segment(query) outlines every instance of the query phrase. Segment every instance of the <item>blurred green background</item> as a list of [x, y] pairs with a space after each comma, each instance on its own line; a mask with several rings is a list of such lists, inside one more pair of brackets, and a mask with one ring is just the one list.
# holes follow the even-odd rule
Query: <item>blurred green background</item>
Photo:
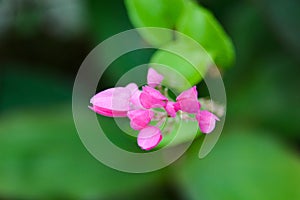
[[[300, 2], [296, 0], [250, 0], [246, 1], [230, 0], [200, 0], [201, 4], [212, 11], [232, 39], [236, 49], [236, 62], [234, 66], [223, 73], [228, 99], [228, 109], [225, 127], [220, 139], [211, 154], [202, 160], [198, 160], [199, 139], [193, 145], [183, 157], [167, 168], [147, 174], [129, 174], [116, 171], [103, 165], [91, 156], [80, 141], [73, 123], [71, 104], [72, 86], [78, 69], [85, 57], [100, 42], [117, 33], [133, 28], [128, 18], [123, 1], [81, 0], [0, 0], [0, 199], [189, 199], [194, 200], [250, 199], [300, 200], [300, 95], [299, 91], [300, 81]], [[117, 60], [106, 72], [99, 85], [99, 89], [113, 86], [121, 75], [136, 65], [147, 62], [152, 54], [153, 50], [144, 50], [131, 53]], [[116, 131], [112, 124], [111, 131]]]

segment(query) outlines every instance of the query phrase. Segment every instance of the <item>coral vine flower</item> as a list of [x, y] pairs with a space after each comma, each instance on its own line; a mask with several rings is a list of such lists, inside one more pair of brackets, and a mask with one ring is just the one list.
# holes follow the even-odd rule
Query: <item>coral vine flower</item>
[[131, 120], [130, 124], [133, 129], [136, 130], [140, 130], [146, 127], [150, 122], [154, 115], [154, 112], [151, 110], [144, 110], [141, 109], [137, 110], [133, 110], [128, 112], [127, 115], [130, 120]]
[[219, 118], [213, 114], [208, 111], [204, 110], [205, 111], [199, 111], [197, 115], [196, 114], [196, 118], [199, 124], [200, 129], [202, 132], [207, 134], [212, 132], [215, 127], [216, 120], [219, 121]]
[[131, 94], [130, 101], [129, 99], [130, 103], [130, 104], [133, 109], [140, 109], [144, 107], [141, 105], [140, 98], [141, 91], [139, 90], [137, 85], [135, 83], [131, 83], [127, 85], [126, 88], [130, 90]]
[[164, 96], [157, 90], [148, 86], [144, 86], [143, 89], [143, 90], [140, 96], [140, 101], [143, 107], [147, 109], [154, 108], [165, 107], [168, 100], [168, 98]]
[[97, 94], [93, 97], [91, 98], [90, 102], [92, 105], [90, 108], [95, 112], [102, 115], [110, 117], [126, 117], [129, 109], [129, 100], [131, 96], [131, 93], [129, 89], [122, 87], [115, 87], [117, 88], [113, 88], [105, 90]]
[[139, 109], [143, 108], [143, 107], [140, 101], [140, 96], [142, 92], [139, 90], [138, 90], [131, 96], [130, 100], [131, 106], [135, 109]]
[[193, 87], [187, 90], [182, 92], [176, 99], [177, 102], [175, 107], [178, 109], [183, 111], [186, 112], [195, 114], [198, 113], [198, 112], [200, 108], [200, 104], [198, 100], [196, 86]]
[[153, 68], [149, 68], [147, 76], [147, 83], [150, 87], [154, 87], [153, 88], [161, 84], [162, 81], [164, 77], [160, 74], [156, 72]]
[[169, 116], [173, 118], [176, 117], [176, 114], [179, 109], [175, 106], [177, 104], [174, 102], [169, 102], [171, 101], [167, 102], [166, 107], [165, 105], [165, 109]]
[[132, 96], [135, 92], [139, 91], [138, 90], [138, 86], [134, 83], [130, 83], [124, 88], [127, 88], [130, 92]]
[[[211, 133], [215, 127], [216, 122], [220, 119], [212, 113], [204, 110], [200, 110], [201, 105], [198, 100], [196, 86], [184, 91], [176, 98], [176, 102], [172, 102], [159, 91], [154, 88], [160, 85], [164, 77], [151, 68], [148, 71], [147, 80], [148, 86], [143, 86], [141, 92], [135, 83], [131, 83], [124, 87], [119, 87], [107, 89], [93, 96], [90, 101], [91, 104], [90, 109], [99, 114], [110, 117], [128, 117], [130, 120], [130, 125], [132, 129], [140, 131], [137, 137], [138, 146], [145, 150], [150, 150], [157, 146], [162, 139], [163, 136], [160, 128], [162, 124], [168, 117], [175, 118], [179, 118], [187, 120], [197, 120], [201, 131], [206, 134]], [[189, 113], [189, 115], [179, 115], [175, 114], [180, 110], [182, 112]], [[157, 121], [156, 126], [151, 126], [148, 124], [152, 121]], [[159, 110], [155, 110], [155, 108], [162, 108]]]
[[149, 126], [143, 129], [139, 132], [137, 142], [138, 140], [138, 144], [142, 149], [146, 150], [150, 150], [158, 145], [159, 143], [162, 139], [162, 137], [160, 129], [154, 126]]

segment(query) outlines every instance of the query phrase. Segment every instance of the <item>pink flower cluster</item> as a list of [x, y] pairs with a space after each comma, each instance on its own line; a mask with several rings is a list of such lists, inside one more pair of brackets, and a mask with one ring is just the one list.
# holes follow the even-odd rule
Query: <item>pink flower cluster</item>
[[[150, 150], [158, 145], [163, 136], [160, 129], [161, 121], [166, 119], [167, 117], [174, 118], [178, 116], [177, 113], [180, 112], [193, 115], [193, 119], [197, 120], [201, 131], [207, 134], [214, 130], [216, 121], [220, 119], [210, 112], [205, 110], [200, 110], [201, 106], [198, 100], [196, 86], [184, 91], [176, 98], [176, 102], [171, 101], [155, 87], [161, 88], [160, 85], [164, 77], [151, 68], [148, 71], [147, 80], [147, 85], [142, 87], [140, 91], [135, 83], [131, 83], [124, 87], [110, 88], [99, 93], [92, 97], [90, 101], [91, 104], [90, 109], [99, 114], [110, 117], [128, 117], [130, 120], [130, 125], [134, 130], [138, 130], [139, 132], [137, 139], [138, 145], [144, 150]], [[155, 126], [149, 124], [152, 121], [158, 121]], [[165, 111], [161, 113], [158, 108]]]

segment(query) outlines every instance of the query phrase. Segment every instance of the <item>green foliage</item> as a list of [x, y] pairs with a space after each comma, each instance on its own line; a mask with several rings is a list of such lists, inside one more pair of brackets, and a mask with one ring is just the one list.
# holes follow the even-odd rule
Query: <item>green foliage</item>
[[58, 197], [80, 199], [99, 197], [104, 197], [112, 195], [117, 191], [121, 194], [129, 193], [138, 188], [145, 187], [150, 184], [154, 184], [160, 176], [160, 172], [147, 174], [132, 174], [122, 173], [103, 165], [90, 155], [81, 143], [76, 131], [70, 110], [70, 106], [57, 106], [55, 107], [50, 107], [42, 111], [23, 110], [2, 116], [0, 120], [0, 190], [1, 195], [9, 197], [21, 197], [31, 199], [43, 199], [48, 198], [52, 199]]
[[164, 75], [164, 85], [180, 92], [200, 82], [205, 75], [208, 67], [212, 64], [209, 57], [213, 59], [218, 67], [226, 67], [231, 66], [235, 58], [233, 45], [221, 26], [210, 12], [202, 7], [191, 1], [187, 0], [178, 0], [174, 1], [166, 0], [155, 0], [151, 1], [145, 0], [126, 0], [126, 4], [129, 16], [132, 22], [135, 27], [151, 27], [166, 28], [176, 30], [183, 34], [202, 46], [207, 51], [209, 55], [206, 54], [201, 47], [197, 47], [191, 42], [184, 38], [178, 33], [170, 31], [162, 32], [161, 30], [149, 29], [144, 29], [140, 30], [141, 35], [144, 39], [155, 47], [160, 47], [178, 53], [179, 55], [169, 52], [158, 50], [153, 56], [150, 61], [161, 65], [152, 65], [157, 71]]
[[[298, 78], [299, 70], [299, 62], [297, 62], [298, 57], [293, 57], [293, 49], [284, 37], [277, 38], [279, 31], [275, 35], [265, 23], [273, 24], [277, 17], [266, 16], [262, 19], [260, 10], [245, 3], [238, 3], [229, 10], [228, 27], [236, 45], [237, 53], [237, 60], [235, 69], [227, 72], [224, 80], [227, 91], [229, 109], [226, 115], [231, 122], [230, 124], [242, 124], [247, 127], [249, 126], [254, 127], [272, 130], [274, 134], [278, 134], [280, 137], [298, 140], [300, 137], [300, 127], [296, 125], [300, 116], [300, 97], [298, 92], [300, 83]], [[268, 2], [270, 7], [280, 4], [287, 6], [285, 1], [278, 0], [274, 2]], [[289, 20], [285, 19], [287, 24], [293, 23], [293, 12], [289, 14], [284, 13], [285, 16], [289, 16]], [[282, 43], [290, 47], [285, 52], [278, 43]], [[283, 30], [295, 35], [292, 30]], [[258, 5], [267, 3], [265, 2], [257, 1]], [[293, 0], [288, 0], [292, 4]], [[295, 29], [291, 25], [290, 29]]]
[[[172, 29], [174, 28], [179, 17], [183, 9], [185, 0], [150, 0], [152, 1], [146, 0], [125, 0], [126, 5], [128, 10], [128, 14], [133, 25], [138, 28], [143, 27], [158, 27]], [[141, 31], [141, 34], [145, 40], [151, 44], [156, 47], [167, 43], [172, 40], [173, 36], [172, 36], [171, 32], [161, 33], [154, 30], [147, 30], [145, 31]]]
[[206, 9], [192, 2], [187, 2], [183, 13], [176, 26], [177, 30], [191, 37], [201, 44], [212, 57], [218, 67], [228, 67], [232, 65], [234, 60], [234, 48], [230, 39], [226, 34], [221, 26], [211, 13]]
[[177, 169], [176, 173], [179, 183], [192, 199], [198, 200], [199, 199], [213, 200], [217, 199], [228, 200], [236, 199], [251, 200], [255, 199], [270, 200], [293, 199], [300, 199], [300, 191], [298, 188], [300, 176], [300, 162], [298, 158], [280, 142], [273, 137], [273, 138], [265, 131], [246, 131], [240, 128], [238, 129], [232, 129], [224, 134], [212, 153], [207, 157], [201, 160], [196, 159], [198, 149], [192, 149], [193, 153], [188, 156], [184, 161], [181, 170]]
[[[3, 53], [2, 57], [0, 79], [0, 199], [110, 199], [112, 194], [114, 199], [186, 199], [246, 199], [265, 200], [300, 199], [298, 186], [300, 178], [299, 153], [299, 93], [299, 36], [299, 8], [297, 0], [253, 1], [249, 2], [233, 1], [207, 1], [202, 2], [216, 13], [226, 27], [233, 39], [237, 52], [236, 68], [228, 71], [224, 77], [228, 100], [228, 109], [225, 128], [218, 143], [210, 154], [202, 160], [196, 159], [202, 139], [196, 140], [184, 157], [165, 170], [143, 175], [124, 174], [104, 166], [91, 156], [80, 141], [75, 129], [70, 106], [60, 106], [56, 104], [71, 101], [71, 88], [76, 66], [71, 63], [65, 68], [59, 68], [40, 57], [36, 57], [36, 49], [29, 48], [25, 55], [17, 47], [25, 42], [30, 46], [33, 42], [43, 45], [50, 35], [47, 31], [47, 20], [35, 19], [41, 15], [30, 14], [23, 20], [19, 9], [21, 4], [11, 2], [18, 9], [10, 13], [20, 13], [16, 19], [3, 17], [10, 27], [17, 27], [7, 33], [1, 32], [2, 44], [8, 43], [12, 48], [0, 47]], [[77, 42], [92, 46], [112, 35], [130, 28], [123, 5], [112, 1], [87, 0], [86, 14], [90, 29], [83, 29], [83, 39], [78, 38]], [[116, 60], [106, 72], [105, 77], [99, 81], [102, 88], [111, 87], [119, 77], [133, 66], [147, 62], [151, 52], [145, 57], [140, 53]], [[99, 116], [101, 125], [105, 126], [109, 139], [122, 148], [135, 151], [139, 148], [136, 144], [136, 140], [117, 129], [113, 119]], [[41, 22], [44, 37], [30, 38], [38, 33], [32, 33], [30, 29], [37, 31]], [[162, 145], [168, 144], [173, 137], [175, 130], [163, 138]], [[164, 46], [178, 46], [189, 54], [188, 48], [172, 41]], [[63, 57], [73, 60], [74, 54], [66, 54], [58, 49]], [[190, 124], [186, 124], [185, 140], [191, 132]], [[6, 66], [7, 62], [20, 62], [19, 68], [14, 65]], [[166, 54], [172, 58], [170, 53], [158, 51], [153, 58], [160, 54]], [[58, 45], [65, 45], [65, 40], [55, 40]], [[54, 63], [61, 62], [61, 57], [53, 57]], [[56, 50], [51, 46], [44, 45], [40, 48]], [[296, 151], [289, 150], [282, 142], [283, 141]], [[178, 188], [173, 186], [177, 177]], [[57, 31], [65, 31], [60, 25]], [[171, 61], [167, 60], [165, 64], [172, 65]], [[64, 71], [64, 77], [58, 74]], [[164, 63], [164, 58], [157, 61]], [[238, 123], [240, 128], [233, 128]], [[184, 19], [179, 15], [178, 21]], [[36, 6], [37, 10], [44, 6]], [[39, 13], [45, 13], [43, 8]], [[280, 137], [280, 143], [275, 137]], [[179, 62], [186, 63], [179, 58]], [[43, 62], [42, 66], [36, 65]]]
[[[297, 79], [298, 75], [291, 71], [285, 71], [286, 68], [292, 68], [296, 63], [291, 62], [286, 56], [275, 54], [276, 58], [265, 57], [255, 62], [255, 64], [260, 70], [251, 77], [252, 81], [244, 82], [241, 87], [241, 91], [233, 96], [231, 110], [229, 111], [229, 115], [237, 116], [242, 115], [244, 119], [239, 119], [240, 123], [242, 120], [246, 125], [250, 119], [253, 121], [259, 121], [258, 126], [265, 127], [267, 126], [272, 127], [276, 127], [276, 132], [282, 136], [283, 131], [287, 136], [294, 138], [300, 138], [300, 126], [293, 126], [299, 121], [300, 107], [290, 105], [296, 105], [300, 100], [299, 95], [295, 95], [295, 93], [298, 89]], [[249, 104], [246, 109], [244, 105], [248, 103]], [[259, 118], [256, 117], [259, 113]], [[249, 103], [250, 102], [256, 102], [254, 103]]]
[[157, 64], [151, 64], [151, 66], [164, 76], [163, 85], [169, 88], [174, 90], [178, 93], [183, 91], [198, 83], [204, 76], [206, 72], [208, 67], [211, 63], [211, 60], [207, 53], [199, 46], [192, 42], [184, 39], [181, 39], [164, 46], [163, 49], [165, 50], [160, 50], [156, 51], [152, 57], [151, 62]]
[[[129, 15], [132, 22], [135, 27], [157, 27], [177, 30], [189, 36], [201, 44], [209, 53], [219, 67], [229, 67], [233, 63], [235, 55], [234, 54], [234, 49], [231, 41], [221, 26], [210, 12], [202, 7], [191, 1], [187, 0], [178, 0], [174, 1], [166, 0], [155, 0], [151, 1], [145, 0], [127, 0], [126, 3]], [[140, 32], [143, 38], [155, 47], [159, 47], [175, 39], [171, 32], [162, 33], [159, 31], [151, 30], [143, 31]]]
[[[195, 121], [184, 121], [180, 122], [175, 122], [173, 125], [171, 121], [167, 123], [171, 123], [173, 126], [172, 129], [168, 129], [171, 127], [168, 127], [168, 126], [163, 129], [163, 138], [161, 142], [159, 143], [158, 148], [163, 147], [164, 147], [169, 144], [171, 145], [168, 147], [172, 147], [181, 144], [185, 142], [190, 142], [198, 136], [199, 131], [199, 127], [197, 122]], [[172, 142], [172, 144], [169, 143]]]

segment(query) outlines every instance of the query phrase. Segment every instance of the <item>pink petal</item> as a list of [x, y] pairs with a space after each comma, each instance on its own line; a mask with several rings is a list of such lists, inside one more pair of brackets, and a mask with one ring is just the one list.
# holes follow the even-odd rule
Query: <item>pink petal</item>
[[127, 115], [127, 111], [121, 112], [123, 111], [117, 112], [119, 111], [112, 111], [107, 109], [96, 107], [98, 106], [89, 106], [89, 108], [95, 112], [104, 116], [111, 117], [126, 117]]
[[176, 118], [176, 113], [178, 110], [175, 105], [175, 102], [167, 102], [165, 109], [167, 111], [168, 115], [174, 118], [175, 116]]
[[143, 107], [140, 101], [140, 96], [142, 92], [140, 90], [136, 90], [134, 94], [131, 96], [130, 101], [132, 105], [133, 108], [135, 109], [139, 109], [143, 108]]
[[198, 98], [197, 94], [198, 95], [197, 91], [196, 86], [193, 86], [193, 87], [187, 90], [182, 92], [176, 99], [176, 101], [177, 101], [185, 99], [196, 99]]
[[140, 101], [143, 107], [147, 109], [160, 107], [164, 107], [165, 106], [168, 99], [164, 96], [157, 90], [148, 86], [144, 86], [143, 89], [143, 90], [140, 96]]
[[182, 92], [176, 99], [177, 101], [177, 105], [176, 103], [175, 108], [179, 109], [185, 112], [197, 114], [200, 108], [200, 104], [198, 101], [196, 86], [193, 87], [187, 90]]
[[219, 118], [212, 113], [208, 111], [200, 111], [196, 116], [197, 121], [198, 119], [199, 126], [202, 132], [207, 134], [212, 132], [213, 131], [215, 127], [216, 121], [217, 119], [219, 122]]
[[132, 96], [137, 90], [138, 92], [138, 86], [134, 83], [129, 83], [125, 88], [129, 89], [131, 93]]
[[136, 130], [140, 130], [146, 127], [150, 122], [154, 115], [153, 111], [151, 110], [143, 110], [139, 109], [141, 110], [133, 110], [128, 112], [127, 115], [130, 120], [131, 120], [130, 124], [132, 128]]
[[149, 68], [147, 76], [147, 82], [149, 86], [154, 88], [155, 87], [161, 84], [162, 81], [164, 77], [155, 70], [153, 68]]
[[168, 100], [167, 97], [166, 97], [163, 95], [157, 90], [148, 86], [144, 86], [143, 88], [143, 92], [147, 93], [152, 96], [156, 98], [156, 99], [163, 100]]
[[138, 88], [138, 86], [134, 83], [129, 83], [125, 88], [129, 89], [131, 93], [131, 97], [130, 100], [131, 106], [130, 104], [131, 109], [142, 109], [143, 107], [140, 102], [140, 96], [141, 92]]
[[181, 110], [180, 105], [178, 102], [175, 102], [173, 105], [174, 108], [176, 112], [179, 110]]
[[182, 111], [195, 114], [198, 113], [198, 112], [200, 108], [198, 102], [198, 100], [186, 99], [187, 100], [182, 100], [178, 102], [179, 104], [180, 110], [182, 110]]
[[160, 129], [156, 127], [152, 126], [148, 126], [140, 131], [138, 135], [137, 141], [139, 146], [144, 150], [150, 150], [158, 145], [158, 144], [162, 139], [162, 137]]
[[130, 90], [126, 88], [122, 87], [117, 87], [115, 88], [111, 88], [103, 91], [97, 94], [91, 98], [90, 103], [93, 104], [92, 109], [93, 110], [98, 113], [107, 116], [115, 117], [124, 116], [124, 112], [126, 114], [129, 109], [129, 101], [131, 94]]

